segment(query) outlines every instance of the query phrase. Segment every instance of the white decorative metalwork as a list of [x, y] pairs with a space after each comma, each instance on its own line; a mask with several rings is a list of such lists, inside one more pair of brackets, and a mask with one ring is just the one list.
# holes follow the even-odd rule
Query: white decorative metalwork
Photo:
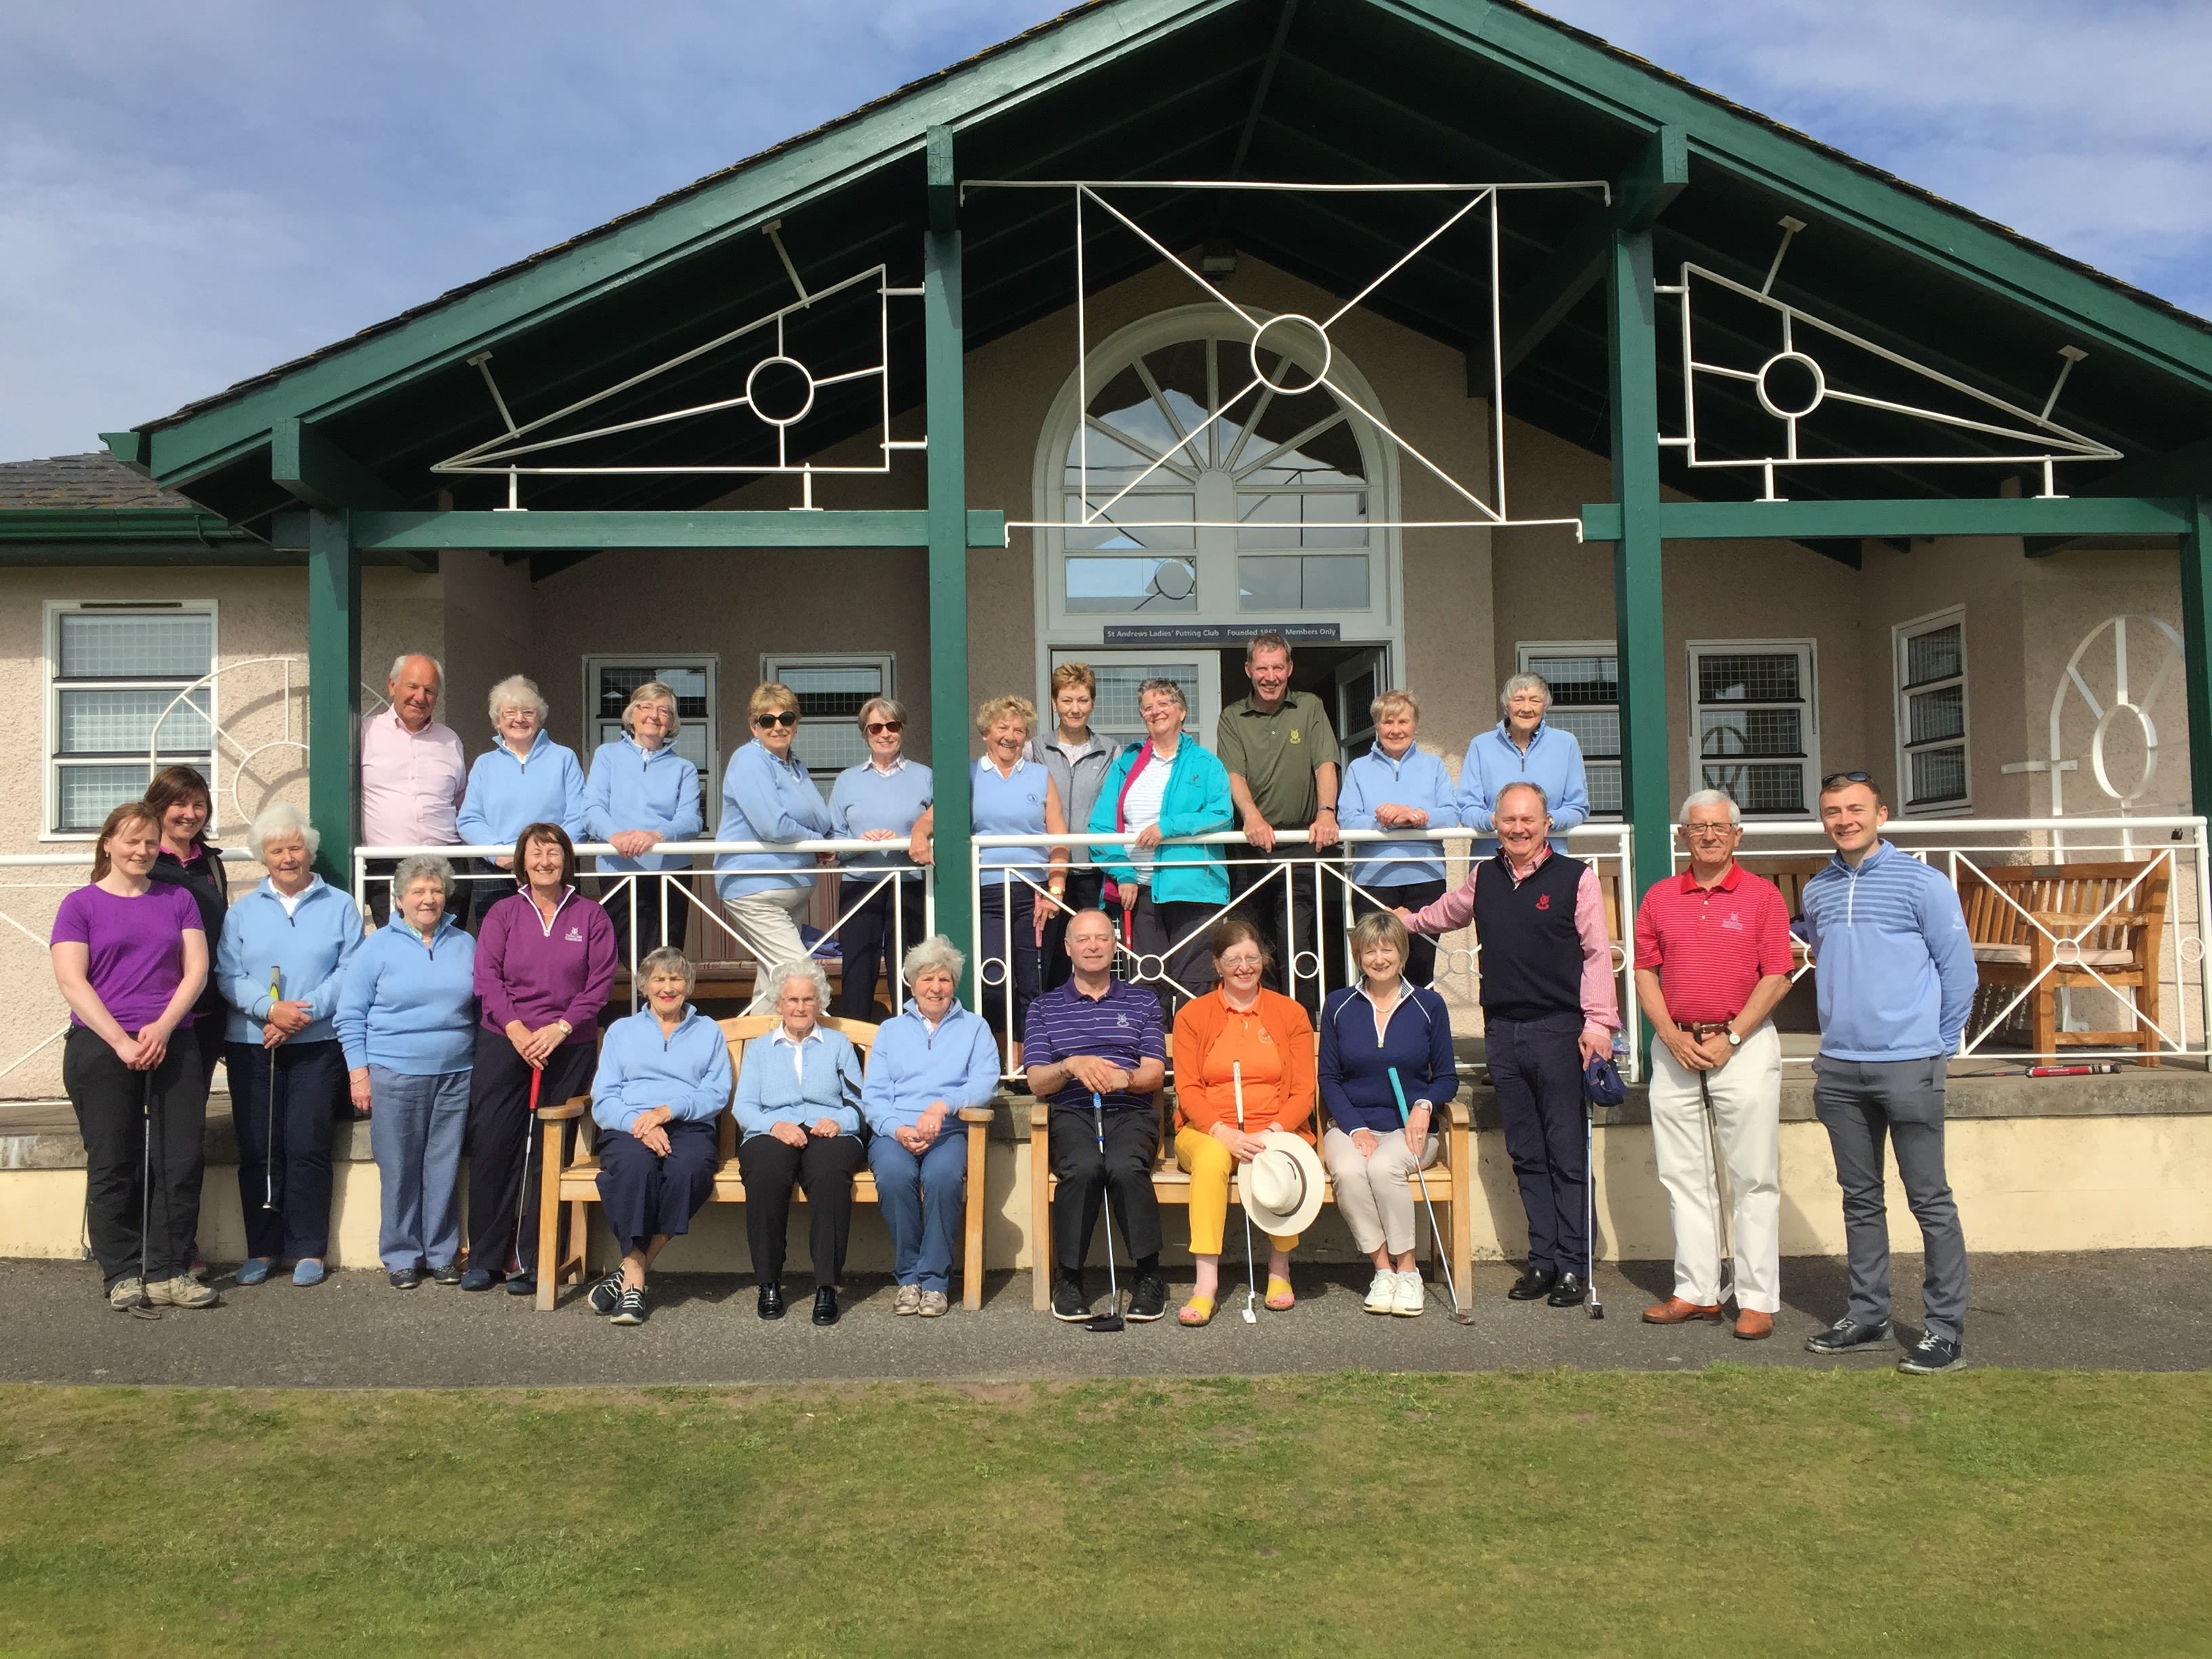
[[[2062, 367], [2042, 410], [2023, 409], [1773, 296], [1770, 291], [1802, 221], [1783, 218], [1783, 238], [1763, 284], [1756, 289], [1692, 263], [1681, 264], [1680, 283], [1655, 289], [1680, 301], [1684, 414], [1683, 435], [1661, 435], [1661, 445], [1684, 449], [1692, 468], [1759, 470], [1764, 485], [1762, 499], [1774, 500], [1777, 468], [1883, 465], [2031, 465], [2041, 467], [2044, 498], [2057, 496], [2055, 467], [2059, 463], [2122, 459], [2119, 452], [2051, 419], [2067, 376], [2086, 354], [2070, 344], [2061, 348]], [[1998, 453], [1926, 453], [1807, 454], [1801, 448], [1801, 429], [1828, 404], [1847, 405], [1957, 432], [1994, 437], [2018, 447]], [[1768, 313], [1776, 325], [1774, 349], [1756, 368], [1706, 361], [1698, 355], [1693, 288], [1702, 283]], [[1720, 457], [1699, 447], [1699, 385], [1717, 379], [1749, 386], [1760, 408], [1783, 428], [1778, 442], [1761, 455]], [[1927, 402], [1905, 402], [1851, 387], [1849, 356], [1855, 350], [1928, 383]], [[1824, 362], [1811, 346], [1830, 353]], [[1945, 408], [1936, 389], [1950, 395]]]
[[[250, 822], [259, 808], [249, 808], [238, 793], [238, 786], [251, 764], [264, 754], [279, 750], [296, 750], [302, 769], [307, 761], [307, 682], [294, 686], [293, 669], [307, 670], [307, 659], [294, 656], [271, 656], [228, 662], [179, 690], [155, 718], [149, 731], [148, 763], [149, 782], [163, 765], [162, 728], [170, 717], [180, 714], [210, 722], [210, 833], [226, 824], [239, 828]], [[277, 698], [283, 721], [280, 734], [250, 745], [240, 742], [227, 727], [211, 720], [210, 699], [204, 701], [199, 696], [219, 680], [245, 670], [272, 666], [282, 671]], [[228, 793], [235, 817], [226, 820], [221, 808]], [[300, 703], [296, 737], [294, 713], [295, 696]], [[225, 760], [229, 762], [226, 785]]]
[[[1464, 515], [1448, 519], [1388, 519], [1368, 523], [1372, 531], [1556, 525], [1581, 529], [1579, 518], [1511, 519], [1507, 507], [1499, 269], [1500, 204], [1503, 194], [1522, 190], [1595, 191], [1610, 200], [1609, 186], [1601, 179], [1538, 184], [1449, 184], [1325, 185], [1253, 180], [967, 180], [962, 190], [1026, 188], [1069, 191], [1073, 199], [1076, 290], [1079, 514], [1074, 520], [1009, 520], [1008, 529], [1088, 531], [1113, 522], [1115, 506], [1162, 469], [1169, 469], [1248, 400], [1324, 388], [1467, 506]], [[1089, 343], [1085, 204], [1138, 239], [1237, 319], [1249, 335], [1249, 372], [1231, 392], [1227, 373], [1206, 414], [1111, 493], [1093, 495], [1089, 455]], [[1490, 498], [1391, 427], [1334, 368], [1336, 357], [1330, 330], [1452, 228], [1472, 217], [1486, 225], [1492, 377]], [[1109, 198], [1109, 192], [1228, 191], [1346, 195], [1433, 194], [1458, 198], [1442, 221], [1325, 318], [1270, 313], [1240, 304]], [[1146, 526], [1235, 530], [1241, 520], [1201, 516], [1194, 506], [1191, 517], [1146, 519]], [[1340, 524], [1270, 520], [1270, 529], [1337, 531]]]

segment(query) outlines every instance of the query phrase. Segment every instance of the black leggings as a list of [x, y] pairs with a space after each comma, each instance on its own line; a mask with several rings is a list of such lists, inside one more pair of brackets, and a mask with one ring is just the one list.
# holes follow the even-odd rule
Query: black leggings
[[[538, 1123], [529, 1109], [531, 1071], [504, 1033], [478, 1030], [468, 1109], [469, 1265], [503, 1273], [511, 1258], [523, 1275], [533, 1273], [536, 1254], [537, 1186], [543, 1176], [530, 1144], [537, 1138]], [[543, 1071], [538, 1104], [548, 1107], [590, 1091], [596, 1044], [587, 1040], [565, 1042], [549, 1057]]]
[[132, 1275], [156, 1284], [185, 1273], [191, 1266], [198, 1218], [204, 1160], [206, 1078], [191, 1023], [172, 1034], [163, 1062], [150, 1073], [130, 1070], [105, 1040], [87, 1027], [73, 1026], [65, 1040], [64, 1076], [87, 1151], [87, 1218], [91, 1246], [107, 1289]]

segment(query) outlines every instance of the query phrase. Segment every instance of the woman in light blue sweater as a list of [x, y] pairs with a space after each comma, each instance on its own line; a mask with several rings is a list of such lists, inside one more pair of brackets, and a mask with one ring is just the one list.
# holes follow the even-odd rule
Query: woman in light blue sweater
[[[473, 763], [455, 824], [464, 843], [512, 848], [523, 829], [538, 822], [557, 823], [574, 842], [587, 841], [586, 777], [575, 752], [550, 738], [543, 728], [550, 709], [533, 680], [515, 674], [493, 686], [489, 696], [489, 710], [497, 742]], [[512, 851], [476, 860], [477, 872], [485, 876], [514, 875]], [[496, 878], [484, 881], [474, 908], [478, 915], [510, 890]]]
[[960, 1109], [989, 1103], [1000, 1086], [1000, 1058], [987, 1023], [957, 1001], [956, 988], [965, 958], [947, 938], [938, 934], [909, 951], [902, 966], [912, 995], [902, 1012], [880, 1028], [866, 1067], [861, 1106], [872, 1133], [867, 1155], [878, 1184], [878, 1201], [893, 1239], [897, 1287], [894, 1313], [934, 1317], [946, 1312], [953, 1243], [961, 1219], [965, 1171], [964, 1134], [957, 1120]]
[[622, 1326], [637, 1325], [646, 1317], [646, 1273], [670, 1238], [687, 1232], [689, 1222], [711, 1197], [719, 1156], [716, 1122], [730, 1097], [732, 1070], [721, 1028], [688, 1004], [696, 975], [693, 965], [682, 951], [663, 945], [639, 965], [647, 1006], [610, 1025], [602, 1039], [592, 1091], [601, 1206], [623, 1255], [618, 1267], [593, 1285], [588, 1297], [592, 1309]]
[[364, 941], [348, 963], [333, 1022], [349, 1073], [353, 1105], [371, 1114], [371, 1141], [382, 1188], [380, 1255], [394, 1289], [413, 1289], [427, 1276], [440, 1285], [457, 1285], [461, 1278], [457, 1180], [467, 1111], [477, 1015], [474, 983], [475, 941], [446, 913], [454, 884], [452, 866], [442, 856], [420, 855], [402, 860], [393, 872], [392, 920]]
[[781, 1285], [789, 1206], [794, 1185], [805, 1189], [810, 1206], [810, 1256], [816, 1285], [812, 1323], [833, 1326], [840, 1316], [836, 1290], [845, 1261], [851, 1216], [853, 1179], [866, 1161], [860, 1109], [863, 1073], [857, 1050], [846, 1035], [818, 1023], [830, 989], [819, 963], [803, 958], [773, 970], [777, 1027], [747, 1043], [733, 1109], [743, 1139], [737, 1152], [745, 1188], [748, 1240], [757, 1284], [757, 1312], [763, 1320], [781, 1319], [786, 1311]]
[[1584, 761], [1575, 734], [1547, 720], [1553, 699], [1547, 683], [1540, 675], [1524, 672], [1510, 677], [1500, 691], [1502, 718], [1494, 728], [1478, 733], [1470, 742], [1462, 762], [1456, 799], [1460, 823], [1478, 834], [1472, 851], [1478, 859], [1498, 852], [1492, 821], [1498, 793], [1510, 783], [1531, 783], [1542, 790], [1553, 824], [1553, 851], [1566, 852], [1565, 832], [1583, 823], [1591, 814]]

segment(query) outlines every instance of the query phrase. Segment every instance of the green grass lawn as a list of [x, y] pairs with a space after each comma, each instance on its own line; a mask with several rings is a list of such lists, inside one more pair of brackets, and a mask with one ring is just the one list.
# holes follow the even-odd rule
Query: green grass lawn
[[1890, 1372], [1717, 1369], [1697, 1374], [1343, 1375], [1268, 1381], [516, 1393], [274, 1394], [0, 1389], [0, 1654], [496, 1655], [770, 1654], [1515, 1655], [2212, 1654], [2212, 1376], [1978, 1372], [1915, 1383]]

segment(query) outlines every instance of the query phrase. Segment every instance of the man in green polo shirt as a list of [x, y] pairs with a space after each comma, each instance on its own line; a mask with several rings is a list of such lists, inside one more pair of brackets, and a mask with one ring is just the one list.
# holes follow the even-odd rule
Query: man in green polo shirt
[[[1269, 631], [1257, 634], [1249, 644], [1244, 669], [1254, 692], [1223, 710], [1217, 730], [1217, 754], [1230, 775], [1231, 790], [1246, 840], [1257, 854], [1230, 866], [1232, 900], [1274, 874], [1275, 865], [1327, 854], [1338, 842], [1339, 757], [1336, 739], [1322, 702], [1310, 693], [1290, 690], [1292, 651], [1282, 634]], [[1326, 966], [1338, 953], [1317, 932], [1322, 907], [1318, 872], [1308, 862], [1289, 871], [1291, 939], [1284, 936], [1285, 904], [1280, 884], [1240, 908], [1266, 935], [1273, 960], [1267, 983], [1280, 990], [1291, 969], [1292, 948]], [[1318, 974], [1301, 973], [1296, 995], [1310, 1013], [1317, 1012], [1323, 988]], [[1310, 830], [1311, 845], [1287, 844], [1275, 858], [1278, 830]]]

